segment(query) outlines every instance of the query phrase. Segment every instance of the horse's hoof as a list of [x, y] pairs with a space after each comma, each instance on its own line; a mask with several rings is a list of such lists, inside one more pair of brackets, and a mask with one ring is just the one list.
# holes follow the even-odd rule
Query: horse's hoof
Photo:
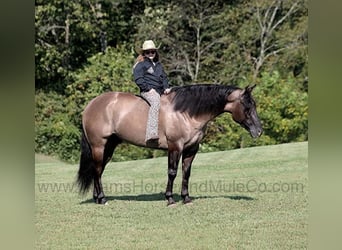
[[95, 199], [95, 203], [98, 204], [103, 205], [107, 205], [108, 202], [107, 201], [105, 198], [98, 198], [100, 199]]
[[192, 201], [189, 196], [186, 196], [183, 200], [183, 204], [185, 205], [189, 205], [193, 204]]
[[167, 205], [168, 207], [172, 207], [176, 206], [176, 203], [173, 198], [170, 197], [168, 200]]

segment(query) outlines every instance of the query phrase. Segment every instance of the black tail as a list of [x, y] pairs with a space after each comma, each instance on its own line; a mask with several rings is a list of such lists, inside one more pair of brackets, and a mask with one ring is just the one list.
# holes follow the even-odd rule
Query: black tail
[[95, 171], [95, 164], [92, 155], [91, 148], [83, 130], [82, 128], [81, 150], [80, 165], [78, 173], [77, 181], [80, 191], [80, 193], [84, 194], [88, 191], [90, 187], [93, 182], [96, 172]]

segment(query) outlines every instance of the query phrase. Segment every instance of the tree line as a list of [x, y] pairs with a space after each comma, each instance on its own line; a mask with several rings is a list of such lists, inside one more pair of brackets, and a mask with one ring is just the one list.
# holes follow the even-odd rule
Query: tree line
[[[58, 156], [63, 160], [74, 162], [78, 160], [81, 123], [81, 112], [89, 100], [106, 91], [125, 91], [139, 94], [138, 89], [133, 81], [132, 68], [137, 52], [144, 40], [153, 39], [159, 48], [161, 59], [172, 86], [179, 86], [197, 83], [210, 83], [236, 85], [242, 87], [254, 83], [258, 84], [254, 94], [257, 101], [258, 111], [264, 127], [264, 135], [256, 141], [249, 138], [248, 134], [232, 122], [230, 116], [221, 116], [208, 126], [207, 134], [200, 150], [206, 152], [258, 145], [263, 145], [307, 140], [308, 58], [308, 0], [259, 0], [251, 1], [243, 0], [217, 1], [209, 0], [187, 1], [173, 0], [169, 1], [151, 0], [138, 1], [110, 0], [79, 0], [75, 1], [55, 0], [46, 1], [35, 0], [35, 55], [36, 73], [35, 148], [36, 152]], [[114, 160], [125, 160], [151, 157], [163, 155], [163, 152], [124, 145], [115, 153]]]

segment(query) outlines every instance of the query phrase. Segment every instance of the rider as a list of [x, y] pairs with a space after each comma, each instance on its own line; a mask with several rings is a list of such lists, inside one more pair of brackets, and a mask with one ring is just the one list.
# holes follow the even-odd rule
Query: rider
[[134, 80], [138, 86], [142, 97], [147, 100], [150, 105], [150, 109], [149, 109], [145, 140], [146, 144], [151, 143], [157, 142], [159, 138], [158, 131], [158, 121], [160, 105], [160, 97], [162, 94], [166, 94], [170, 93], [170, 89], [168, 80], [165, 72], [162, 65], [159, 60], [159, 55], [156, 46], [152, 40], [146, 40], [143, 45], [135, 64], [133, 67]]

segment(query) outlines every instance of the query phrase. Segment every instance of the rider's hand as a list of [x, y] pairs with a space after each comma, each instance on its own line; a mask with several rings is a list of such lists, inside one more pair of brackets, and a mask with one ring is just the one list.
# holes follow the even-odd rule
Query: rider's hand
[[170, 93], [171, 92], [171, 88], [168, 88], [164, 90], [164, 94], [166, 94], [166, 95]]

